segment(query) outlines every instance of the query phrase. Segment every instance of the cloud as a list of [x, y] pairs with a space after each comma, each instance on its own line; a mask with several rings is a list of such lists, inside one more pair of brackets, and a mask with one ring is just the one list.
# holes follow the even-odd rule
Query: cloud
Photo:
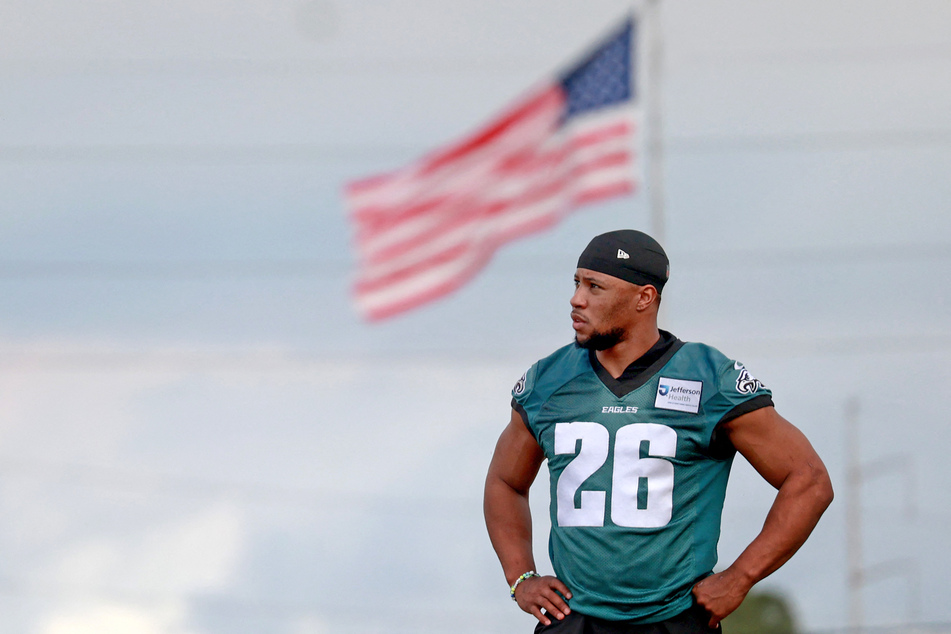
[[53, 616], [39, 631], [43, 634], [128, 634], [132, 632], [139, 634], [168, 634], [170, 622], [179, 620], [176, 615], [160, 614], [149, 614], [137, 609], [119, 605], [104, 604], [93, 606], [79, 607]]
[[190, 516], [163, 524], [142, 532], [92, 539], [69, 546], [65, 554], [51, 564], [50, 576], [71, 585], [95, 588], [118, 588], [183, 595], [216, 589], [227, 583], [239, 560], [246, 542], [241, 511], [229, 503], [217, 503]]
[[39, 571], [39, 578], [54, 579], [56, 587], [66, 589], [39, 627], [41, 634], [118, 634], [187, 633], [187, 597], [219, 590], [229, 585], [245, 549], [246, 540], [241, 513], [233, 505], [220, 503], [184, 518], [162, 524], [142, 532], [127, 532], [117, 536], [101, 537], [67, 545], [65, 551], [48, 562], [48, 569]]

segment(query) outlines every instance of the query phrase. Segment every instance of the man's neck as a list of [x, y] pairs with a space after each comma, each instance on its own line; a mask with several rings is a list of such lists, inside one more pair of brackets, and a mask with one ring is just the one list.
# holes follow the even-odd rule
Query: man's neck
[[642, 356], [654, 346], [660, 338], [660, 334], [655, 324], [647, 327], [630, 332], [627, 338], [610, 348], [605, 350], [596, 351], [597, 359], [613, 378], [619, 378], [628, 366]]

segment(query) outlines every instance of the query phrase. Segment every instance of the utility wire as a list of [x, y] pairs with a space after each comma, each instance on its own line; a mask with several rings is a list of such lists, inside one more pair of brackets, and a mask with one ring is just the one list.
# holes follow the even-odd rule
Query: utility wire
[[[366, 604], [356, 599], [348, 603], [316, 596], [310, 601], [256, 595], [231, 589], [182, 592], [162, 590], [110, 587], [38, 578], [19, 578], [8, 576], [0, 577], [0, 596], [74, 602], [87, 606], [102, 603], [161, 609], [169, 605], [180, 605], [185, 599], [193, 610], [204, 617], [216, 615], [227, 623], [241, 623], [240, 631], [247, 631], [248, 619], [300, 624], [300, 620], [311, 616], [326, 617], [335, 622], [360, 625], [371, 623], [376, 627], [373, 631], [385, 631], [397, 634], [444, 634], [446, 623], [476, 623], [480, 619], [472, 613], [490, 613], [490, 609], [468, 599], [465, 606], [431, 605], [428, 601], [418, 607], [402, 602], [375, 600], [373, 610], [368, 610]], [[341, 588], [361, 588], [359, 574], [350, 579], [337, 583]], [[440, 630], [434, 626], [434, 620], [439, 624]], [[312, 571], [314, 575], [320, 575], [321, 571]]]
[[[48, 59], [28, 58], [0, 60], [0, 75], [144, 75], [173, 74], [185, 77], [233, 76], [292, 76], [297, 75], [390, 76], [397, 74], [416, 76], [444, 76], [457, 78], [461, 75], [489, 75], [495, 77], [500, 73], [539, 74], [551, 65], [552, 58], [539, 56], [491, 57], [491, 53], [480, 57], [446, 56], [367, 58], [197, 58], [126, 58]], [[788, 65], [883, 64], [951, 61], [951, 46], [944, 44], [908, 47], [804, 48], [789, 50], [671, 50], [671, 57], [677, 68], [729, 65]]]
[[[355, 263], [349, 258], [274, 258], [276, 259], [238, 260], [185, 259], [172, 261], [129, 260], [121, 261], [93, 260], [0, 260], [0, 281], [57, 280], [165, 280], [176, 281], [209, 280], [235, 280], [261, 278], [300, 279], [337, 279], [350, 273]], [[951, 244], [933, 243], [861, 245], [697, 252], [693, 251], [678, 254], [671, 248], [679, 270], [718, 268], [781, 268], [806, 265], [823, 265], [827, 266], [911, 262], [934, 263], [951, 259]], [[555, 274], [564, 258], [557, 255], [539, 255], [508, 256], [511, 263], [524, 265], [519, 274], [547, 276]]]
[[145, 76], [173, 75], [185, 78], [234, 77], [304, 77], [343, 76], [349, 78], [364, 77], [368, 80], [397, 75], [416, 77], [444, 77], [456, 79], [462, 75], [498, 78], [500, 74], [516, 75], [536, 74], [551, 65], [551, 59], [533, 58], [524, 55], [518, 59], [431, 56], [424, 59], [406, 57], [402, 58], [317, 58], [311, 59], [299, 58], [267, 59], [257, 58], [153, 59], [107, 58], [74, 60], [62, 59], [51, 60], [25, 59], [0, 61], [0, 75], [36, 77], [68, 75]]
[[845, 49], [841, 48], [782, 50], [710, 50], [701, 52], [672, 50], [671, 61], [676, 68], [715, 66], [721, 69], [730, 65], [764, 65], [772, 67], [779, 65], [800, 65], [804, 64], [822, 66], [847, 64], [860, 65], [906, 64], [910, 63], [951, 61], [951, 46], [939, 44], [938, 45], [914, 47], [869, 47]]
[[14, 478], [34, 480], [63, 487], [75, 487], [136, 494], [137, 498], [165, 496], [188, 499], [232, 499], [248, 505], [265, 506], [273, 505], [308, 509], [371, 508], [377, 513], [389, 516], [417, 514], [457, 515], [478, 501], [474, 498], [441, 494], [433, 490], [416, 499], [410, 495], [401, 495], [398, 501], [377, 491], [346, 490], [339, 482], [332, 487], [313, 488], [284, 486], [276, 484], [220, 480], [106, 466], [59, 462], [26, 461], [21, 458], [0, 458], [0, 470], [9, 486]]
[[860, 630], [850, 627], [827, 629], [817, 629], [809, 630], [804, 634], [947, 634], [951, 633], [951, 622], [933, 621], [935, 622], [909, 623], [886, 625], [864, 625]]
[[[73, 163], [92, 164], [133, 163], [148, 164], [155, 163], [221, 165], [319, 164], [332, 162], [376, 160], [387, 157], [402, 160], [423, 154], [427, 147], [402, 144], [315, 143], [290, 144], [130, 144], [50, 145], [36, 144], [0, 145], [0, 162], [15, 163]], [[671, 155], [708, 154], [731, 152], [750, 152], [776, 154], [795, 152], [814, 152], [935, 148], [951, 148], [951, 130], [939, 129], [902, 130], [830, 131], [782, 134], [674, 135], [665, 140], [666, 148]]]
[[21, 163], [25, 162], [80, 163], [87, 165], [91, 163], [156, 163], [226, 165], [305, 164], [346, 161], [361, 161], [391, 156], [401, 158], [421, 152], [422, 148], [408, 145], [307, 143], [219, 144], [145, 144], [42, 145], [38, 144], [0, 145], [0, 162]]
[[[29, 346], [15, 347], [0, 347], [0, 371], [17, 373], [57, 371], [72, 372], [128, 372], [132, 371], [250, 373], [294, 372], [298, 374], [313, 369], [325, 369], [329, 363], [339, 364], [338, 359], [345, 350], [330, 348], [319, 351], [284, 350], [280, 351], [260, 351], [252, 349], [211, 350], [163, 349], [157, 347], [119, 350], [100, 350], [84, 349], [60, 350]], [[733, 350], [747, 358], [752, 356], [789, 358], [870, 355], [891, 355], [946, 354], [951, 348], [951, 332], [920, 332], [903, 334], [849, 334], [820, 336], [805, 334], [801, 336], [718, 339], [717, 346]], [[525, 358], [520, 349], [512, 348], [498, 354], [479, 349], [445, 346], [437, 350], [421, 351], [415, 347], [411, 350], [420, 363], [460, 363], [464, 360], [471, 363], [504, 362], [509, 359]], [[367, 354], [346, 350], [353, 363], [377, 367], [383, 362], [405, 360], [408, 349], [395, 349]], [[525, 354], [535, 351], [526, 349]]]
[[951, 130], [937, 129], [910, 130], [831, 131], [787, 134], [742, 134], [720, 135], [672, 136], [666, 140], [671, 153], [700, 154], [731, 152], [784, 153], [790, 152], [849, 151], [883, 149], [951, 148]]
[[263, 278], [310, 278], [337, 277], [348, 272], [353, 264], [346, 260], [310, 259], [224, 260], [131, 261], [79, 260], [42, 261], [0, 261], [0, 280], [85, 279], [178, 280], [209, 280]]

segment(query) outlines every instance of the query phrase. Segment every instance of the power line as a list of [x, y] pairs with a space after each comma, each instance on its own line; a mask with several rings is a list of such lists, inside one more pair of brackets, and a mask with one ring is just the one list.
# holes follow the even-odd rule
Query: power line
[[718, 342], [718, 347], [733, 350], [743, 350], [745, 355], [755, 354], [762, 357], [780, 357], [784, 358], [807, 357], [868, 355], [902, 355], [943, 353], [951, 350], [951, 333], [944, 332], [912, 334], [908, 333], [896, 335], [888, 334], [859, 334], [793, 337], [769, 337], [736, 339]]
[[190, 280], [219, 280], [223, 279], [336, 277], [350, 269], [350, 261], [309, 258], [296, 259], [222, 260], [134, 261], [76, 260], [44, 261], [0, 261], [0, 280], [61, 279], [75, 279]]
[[[45, 59], [33, 58], [7, 59], [0, 61], [0, 75], [146, 75], [172, 74], [185, 77], [284, 76], [344, 75], [348, 77], [402, 74], [417, 76], [443, 76], [458, 78], [460, 74], [497, 76], [501, 73], [538, 74], [552, 64], [551, 58], [527, 55], [494, 57], [489, 50], [487, 55], [475, 56], [380, 57], [296, 58], [129, 58]], [[676, 68], [731, 64], [753, 65], [800, 64], [830, 65], [839, 64], [883, 64], [951, 61], [951, 47], [945, 44], [923, 46], [790, 49], [786, 50], [672, 50], [672, 59]]]
[[[209, 280], [235, 280], [261, 278], [305, 279], [310, 278], [338, 278], [351, 270], [354, 262], [345, 258], [247, 259], [186, 259], [171, 261], [128, 260], [120, 261], [94, 260], [0, 260], [0, 281], [57, 280], [63, 279], [116, 280], [165, 280], [176, 281]], [[761, 268], [781, 268], [806, 264], [824, 266], [908, 262], [937, 262], [951, 259], [951, 244], [932, 243], [916, 244], [899, 244], [859, 245], [773, 249], [708, 251], [704, 252], [690, 251], [675, 255], [679, 269], [700, 268], [730, 268], [754, 266]], [[549, 275], [558, 270], [564, 258], [556, 255], [509, 256], [512, 262], [525, 264], [520, 275]]]
[[109, 163], [159, 163], [233, 165], [300, 164], [335, 162], [345, 160], [360, 161], [390, 156], [401, 158], [420, 152], [421, 148], [404, 145], [366, 144], [351, 143], [345, 144], [320, 143], [272, 144], [263, 143], [242, 145], [214, 144], [141, 144], [45, 145], [38, 144], [20, 145], [0, 145], [0, 162]]
[[901, 149], [931, 147], [944, 148], [951, 147], [951, 130], [933, 129], [923, 130], [830, 131], [786, 134], [722, 135], [672, 136], [667, 141], [669, 148], [672, 152], [689, 153], [755, 152], [766, 153], [841, 151], [880, 149]]
[[693, 51], [673, 51], [672, 60], [676, 67], [703, 66], [716, 66], [721, 69], [728, 64], [758, 65], [775, 66], [779, 64], [788, 65], [808, 64], [825, 66], [843, 64], [877, 65], [951, 61], [951, 47], [943, 45], [908, 47], [859, 47], [850, 49], [838, 48], [824, 48], [785, 50], [734, 50], [706, 50], [699, 54]]
[[145, 76], [174, 75], [185, 77], [280, 77], [341, 75], [351, 78], [357, 75], [390, 77], [395, 74], [457, 78], [462, 74], [497, 78], [501, 74], [537, 74], [551, 64], [550, 59], [521, 56], [517, 59], [433, 56], [424, 59], [403, 57], [354, 59], [354, 58], [319, 59], [291, 58], [276, 59], [244, 58], [135, 59], [127, 58], [70, 60], [66, 59], [48, 60], [34, 59], [0, 60], [0, 75], [30, 76], [81, 75]]
[[[64, 350], [39, 346], [0, 347], [0, 372], [24, 373], [38, 371], [88, 372], [93, 370], [107, 372], [152, 371], [193, 371], [235, 373], [305, 372], [311, 369], [324, 369], [340, 350], [264, 350], [246, 349], [216, 350], [163, 349], [156, 346], [137, 349], [81, 349]], [[741, 352], [744, 356], [775, 357], [785, 358], [870, 355], [946, 354], [951, 348], [951, 332], [934, 333], [813, 335], [725, 339], [717, 341], [718, 346]], [[415, 360], [421, 363], [498, 362], [519, 357], [520, 351], [511, 347], [502, 353], [446, 346], [425, 354], [414, 348]], [[398, 359], [405, 362], [405, 350], [397, 348], [388, 352], [362, 353], [348, 350], [352, 363], [377, 366], [384, 361]]]
[[[426, 602], [418, 606], [409, 605], [405, 602], [375, 601], [373, 610], [368, 610], [363, 601], [342, 601], [336, 597], [329, 598], [317, 596], [299, 600], [271, 597], [225, 588], [218, 592], [206, 590], [176, 592], [172, 590], [121, 587], [64, 582], [32, 576], [28, 578], [0, 577], [0, 595], [46, 600], [64, 600], [88, 606], [97, 602], [149, 608], [160, 608], [169, 604], [180, 605], [184, 598], [194, 610], [206, 618], [211, 614], [247, 625], [247, 619], [275, 621], [297, 621], [303, 617], [318, 616], [335, 623], [361, 625], [373, 623], [375, 631], [385, 631], [397, 634], [431, 634], [446, 632], [446, 623], [478, 622], [479, 618], [472, 615], [492, 613], [487, 609], [481, 609], [478, 600], [474, 607], [470, 596], [463, 608], [444, 604], [432, 605]], [[349, 590], [363, 589], [359, 577], [336, 582], [337, 586]], [[317, 577], [325, 571], [311, 570]], [[488, 626], [483, 631], [494, 629]]]
[[474, 498], [441, 494], [431, 491], [418, 498], [401, 494], [399, 501], [377, 491], [346, 490], [338, 483], [332, 488], [316, 488], [292, 487], [266, 483], [217, 480], [190, 476], [75, 463], [27, 461], [20, 458], [0, 458], [0, 473], [4, 474], [7, 484], [14, 478], [25, 478], [63, 487], [77, 487], [137, 494], [137, 499], [144, 496], [206, 499], [230, 499], [253, 505], [272, 505], [326, 510], [332, 508], [372, 508], [375, 513], [391, 516], [424, 514], [452, 516], [477, 503]]
[[934, 622], [907, 623], [887, 625], [865, 625], [860, 630], [850, 627], [846, 627], [830, 629], [816, 629], [810, 630], [805, 634], [951, 634], [951, 622], [943, 622], [938, 621]]
[[688, 266], [699, 266], [704, 268], [741, 266], [774, 267], [799, 266], [804, 264], [827, 265], [846, 265], [891, 262], [932, 262], [951, 259], [951, 244], [935, 243], [925, 243], [917, 244], [905, 243], [901, 244], [873, 244], [839, 245], [823, 247], [808, 247], [748, 250], [743, 249], [703, 252], [690, 251], [675, 256], [676, 260]]
[[[427, 147], [403, 144], [359, 143], [327, 143], [316, 142], [289, 144], [136, 144], [46, 145], [40, 144], [0, 145], [0, 162], [65, 163], [155, 163], [233, 165], [307, 164], [346, 161], [369, 161], [391, 156], [393, 160], [405, 160], [423, 153]], [[951, 147], [951, 130], [939, 129], [903, 130], [831, 131], [784, 134], [762, 134], [684, 135], [668, 137], [665, 147], [670, 154], [687, 154], [737, 152], [773, 153], [847, 151], [879, 149], [884, 150]]]

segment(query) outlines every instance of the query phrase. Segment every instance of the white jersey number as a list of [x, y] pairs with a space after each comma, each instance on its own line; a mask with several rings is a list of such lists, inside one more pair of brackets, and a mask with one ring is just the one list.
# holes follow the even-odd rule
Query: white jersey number
[[[671, 520], [674, 479], [674, 466], [663, 457], [675, 457], [678, 434], [670, 427], [649, 423], [638, 423], [622, 427], [617, 431], [614, 446], [614, 467], [612, 479], [611, 521], [618, 526], [637, 528], [655, 528], [664, 526]], [[610, 434], [607, 428], [595, 422], [556, 423], [555, 430], [555, 454], [577, 454], [565, 467], [556, 483], [558, 526], [604, 526], [606, 491], [581, 491], [579, 506], [574, 505], [576, 494], [581, 485], [606, 462], [610, 449]], [[642, 443], [647, 443], [647, 457], [642, 457]]]

